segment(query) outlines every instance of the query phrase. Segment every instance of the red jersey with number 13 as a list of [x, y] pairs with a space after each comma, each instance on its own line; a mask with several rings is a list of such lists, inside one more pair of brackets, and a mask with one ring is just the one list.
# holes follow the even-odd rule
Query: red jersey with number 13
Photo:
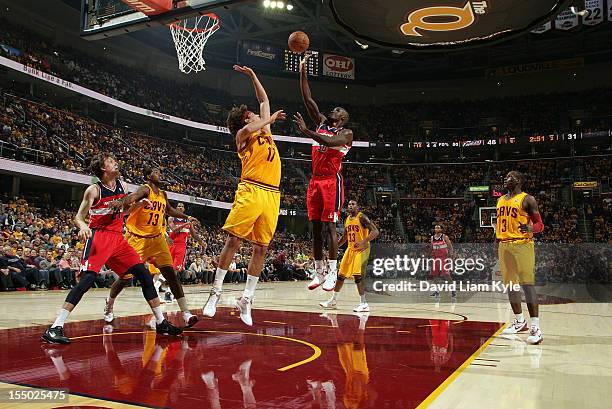
[[[342, 159], [349, 151], [351, 147], [350, 145], [342, 145], [344, 146], [334, 148], [321, 145], [315, 141], [312, 144], [312, 172], [313, 176], [334, 176], [341, 172], [342, 164]], [[318, 134], [334, 137], [343, 129], [330, 126], [323, 122], [317, 129]]]

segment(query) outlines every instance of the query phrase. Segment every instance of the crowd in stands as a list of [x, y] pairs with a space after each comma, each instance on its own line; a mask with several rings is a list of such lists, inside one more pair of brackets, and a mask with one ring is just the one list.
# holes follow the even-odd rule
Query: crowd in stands
[[[407, 141], [410, 136], [440, 138], [448, 140], [472, 139], [476, 137], [509, 135], [516, 136], [543, 134], [560, 131], [608, 129], [609, 124], [605, 119], [612, 109], [612, 89], [599, 88], [595, 91], [568, 92], [534, 96], [501, 97], [470, 101], [463, 100], [427, 101], [381, 106], [374, 110], [364, 106], [345, 106], [352, 114], [351, 127], [355, 129], [358, 138], [374, 141]], [[255, 107], [255, 99], [237, 98], [220, 89], [214, 89], [196, 83], [188, 84], [155, 77], [138, 66], [127, 67], [103, 57], [91, 55], [52, 41], [3, 19], [0, 24], [0, 54], [115, 98], [141, 107], [210, 124], [223, 125], [229, 108], [235, 104], [248, 103]], [[304, 109], [295, 101], [275, 101], [275, 105], [289, 113]], [[288, 134], [296, 133], [290, 121], [276, 125], [274, 131]], [[585, 118], [577, 123], [571, 114], [577, 110], [584, 110]], [[325, 109], [335, 106], [333, 102], [320, 102], [321, 107]]]

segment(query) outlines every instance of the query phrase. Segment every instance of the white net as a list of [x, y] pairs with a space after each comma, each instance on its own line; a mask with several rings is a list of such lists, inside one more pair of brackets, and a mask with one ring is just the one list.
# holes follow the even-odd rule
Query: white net
[[179, 64], [179, 68], [183, 73], [188, 74], [192, 72], [198, 72], [205, 69], [205, 61], [203, 57], [203, 51], [208, 39], [220, 28], [219, 18], [213, 13], [189, 18], [170, 24], [170, 28], [175, 45]]

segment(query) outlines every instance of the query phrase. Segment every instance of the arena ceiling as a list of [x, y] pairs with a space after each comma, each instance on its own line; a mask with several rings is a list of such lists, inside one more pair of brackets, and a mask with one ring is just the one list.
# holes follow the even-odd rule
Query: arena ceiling
[[[512, 64], [533, 62], [584, 56], [587, 63], [612, 60], [612, 22], [606, 21], [596, 26], [580, 26], [569, 31], [551, 30], [542, 34], [526, 34], [499, 44], [455, 51], [443, 51], [428, 53], [393, 50], [372, 46], [364, 50], [355, 41], [353, 37], [339, 27], [328, 8], [321, 0], [290, 0], [294, 7], [292, 12], [271, 11], [262, 7], [261, 0], [228, 10], [221, 10], [217, 13], [222, 21], [222, 27], [211, 39], [206, 48], [206, 58], [208, 65], [224, 67], [236, 62], [237, 47], [241, 40], [253, 40], [285, 47], [289, 34], [297, 29], [309, 33], [312, 49], [355, 57], [359, 80], [368, 83], [459, 78], [464, 77], [482, 76], [486, 69]], [[174, 57], [175, 53], [167, 27], [158, 27], [126, 35], [156, 47]], [[80, 11], [80, 0], [46, 0], [43, 7], [53, 7], [53, 3], [63, 2]], [[67, 17], [58, 23], [68, 27], [78, 26], [78, 22]]]

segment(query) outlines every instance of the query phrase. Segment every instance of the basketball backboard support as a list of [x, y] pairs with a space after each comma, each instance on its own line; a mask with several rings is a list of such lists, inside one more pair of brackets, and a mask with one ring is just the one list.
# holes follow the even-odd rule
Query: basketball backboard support
[[[91, 40], [95, 40], [132, 32], [157, 25], [166, 25], [193, 15], [204, 14], [221, 7], [226, 8], [252, 0], [188, 0], [184, 1], [174, 0], [82, 0], [81, 13], [81, 37]], [[146, 10], [146, 14], [137, 10]]]
[[495, 229], [496, 221], [497, 218], [496, 213], [496, 207], [479, 207], [479, 224], [481, 228], [491, 228]]

